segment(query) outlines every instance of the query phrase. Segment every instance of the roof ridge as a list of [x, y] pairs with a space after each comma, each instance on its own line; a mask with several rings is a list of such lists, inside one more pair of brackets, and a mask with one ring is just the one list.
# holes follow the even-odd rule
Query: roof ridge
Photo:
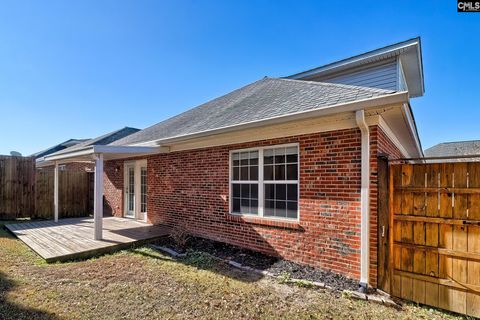
[[349, 89], [353, 89], [362, 90], [370, 92], [381, 93], [395, 93], [396, 91], [378, 88], [373, 88], [369, 87], [359, 86], [343, 84], [327, 82], [314, 81], [308, 80], [293, 79], [281, 78], [267, 77], [268, 79], [272, 79], [285, 81], [289, 81], [299, 83], [305, 83], [314, 85], [327, 86], [342, 88]]

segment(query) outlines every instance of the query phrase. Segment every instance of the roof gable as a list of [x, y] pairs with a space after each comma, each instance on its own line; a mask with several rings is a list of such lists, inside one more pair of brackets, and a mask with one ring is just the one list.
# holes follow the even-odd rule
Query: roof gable
[[[380, 86], [375, 81], [381, 84], [380, 88], [384, 88], [386, 84], [395, 84], [394, 88], [390, 87], [385, 87], [399, 91], [403, 86], [409, 93], [410, 97], [415, 97], [422, 96], [424, 92], [423, 66], [420, 37], [419, 37], [371, 51], [355, 56], [302, 72], [286, 77], [290, 79], [299, 79], [326, 82], [336, 82], [341, 81], [337, 78], [341, 76], [348, 81], [353, 81], [345, 76], [350, 74], [353, 77], [358, 77], [359, 73], [363, 72], [363, 77], [367, 77], [366, 81], [360, 78], [360, 82], [354, 82], [355, 84], [376, 87]], [[373, 69], [389, 62], [394, 63], [396, 69], [392, 71], [387, 75], [373, 71]], [[367, 74], [367, 70], [372, 70], [371, 74]], [[367, 85], [369, 80], [372, 85]], [[383, 73], [389, 70], [383, 69]], [[392, 78], [380, 78], [390, 76]], [[341, 83], [352, 83], [350, 82], [338, 82]]]
[[32, 157], [39, 158], [67, 148], [86, 141], [90, 139], [70, 139], [63, 142], [44, 150], [35, 153], [31, 155]]
[[83, 142], [64, 149], [54, 153], [50, 154], [50, 156], [68, 153], [73, 151], [80, 150], [96, 145], [107, 145], [118, 140], [128, 136], [136, 132], [140, 131], [140, 129], [128, 127], [124, 127], [124, 128], [102, 135], [93, 139], [90, 139]]

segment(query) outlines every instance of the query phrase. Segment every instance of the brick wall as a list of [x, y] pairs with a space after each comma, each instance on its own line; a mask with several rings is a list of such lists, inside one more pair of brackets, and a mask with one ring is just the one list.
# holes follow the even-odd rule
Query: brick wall
[[114, 160], [110, 161], [106, 161], [104, 165], [104, 214], [117, 216], [119, 217], [123, 216], [123, 188], [124, 180], [123, 173], [124, 169], [123, 160]]
[[[253, 249], [302, 263], [329, 269], [353, 278], [359, 278], [360, 247], [359, 243], [360, 225], [360, 132], [357, 128], [339, 131], [314, 134], [191, 151], [181, 152], [152, 157], [148, 159], [149, 189], [149, 218], [155, 223], [175, 224], [185, 220], [191, 232], [201, 236]], [[231, 219], [228, 214], [229, 172], [229, 150], [288, 143], [299, 142], [300, 162], [300, 225], [267, 226], [256, 223], [243, 222], [239, 219]]]
[[[278, 256], [301, 263], [328, 269], [359, 280], [360, 264], [360, 218], [361, 138], [359, 129], [344, 130], [226, 146], [148, 156], [148, 220], [153, 223], [163, 223], [173, 225], [182, 223], [195, 235], [225, 242]], [[267, 221], [260, 219], [242, 219], [228, 214], [229, 174], [229, 150], [290, 143], [299, 143], [300, 159], [300, 220], [298, 224]], [[371, 262], [376, 263], [376, 161], [378, 152], [390, 152], [396, 156], [398, 152], [382, 131], [375, 127], [371, 127], [371, 139], [372, 191]], [[108, 161], [105, 166], [105, 199], [115, 215], [122, 215], [123, 205], [123, 161]], [[376, 265], [371, 268], [372, 279], [376, 284]]]

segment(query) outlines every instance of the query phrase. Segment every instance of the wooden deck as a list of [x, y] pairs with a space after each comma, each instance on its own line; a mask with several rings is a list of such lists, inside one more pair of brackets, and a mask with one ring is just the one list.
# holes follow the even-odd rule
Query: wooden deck
[[103, 219], [103, 240], [93, 240], [93, 218], [77, 218], [61, 219], [57, 224], [53, 220], [45, 221], [36, 221], [24, 223], [11, 224], [4, 226], [39, 255], [48, 262], [63, 261], [80, 258], [85, 258], [130, 247], [134, 244], [141, 244], [160, 237], [168, 235], [169, 229], [167, 226], [147, 224], [129, 219], [113, 217], [107, 217]]

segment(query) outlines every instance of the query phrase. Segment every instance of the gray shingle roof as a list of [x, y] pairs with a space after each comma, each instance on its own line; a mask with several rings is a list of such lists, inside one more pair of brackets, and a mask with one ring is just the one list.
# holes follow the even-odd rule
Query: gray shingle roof
[[164, 139], [217, 129], [280, 116], [323, 108], [328, 106], [392, 94], [395, 91], [346, 85], [266, 77], [180, 114], [112, 143], [112, 145], [126, 145]]
[[95, 138], [83, 142], [70, 147], [59, 151], [49, 155], [49, 156], [58, 155], [84, 149], [94, 145], [107, 145], [118, 140], [126, 137], [136, 132], [140, 131], [140, 129], [128, 127], [124, 127], [124, 128], [111, 132]]
[[86, 141], [90, 139], [70, 139], [68, 140], [63, 142], [56, 145], [30, 155], [32, 157], [38, 158], [43, 157], [49, 154], [65, 149], [69, 147]]
[[441, 143], [434, 146], [425, 150], [424, 153], [426, 157], [440, 157], [457, 156], [480, 155], [480, 140], [474, 140], [470, 141], [465, 141], [451, 142]]

